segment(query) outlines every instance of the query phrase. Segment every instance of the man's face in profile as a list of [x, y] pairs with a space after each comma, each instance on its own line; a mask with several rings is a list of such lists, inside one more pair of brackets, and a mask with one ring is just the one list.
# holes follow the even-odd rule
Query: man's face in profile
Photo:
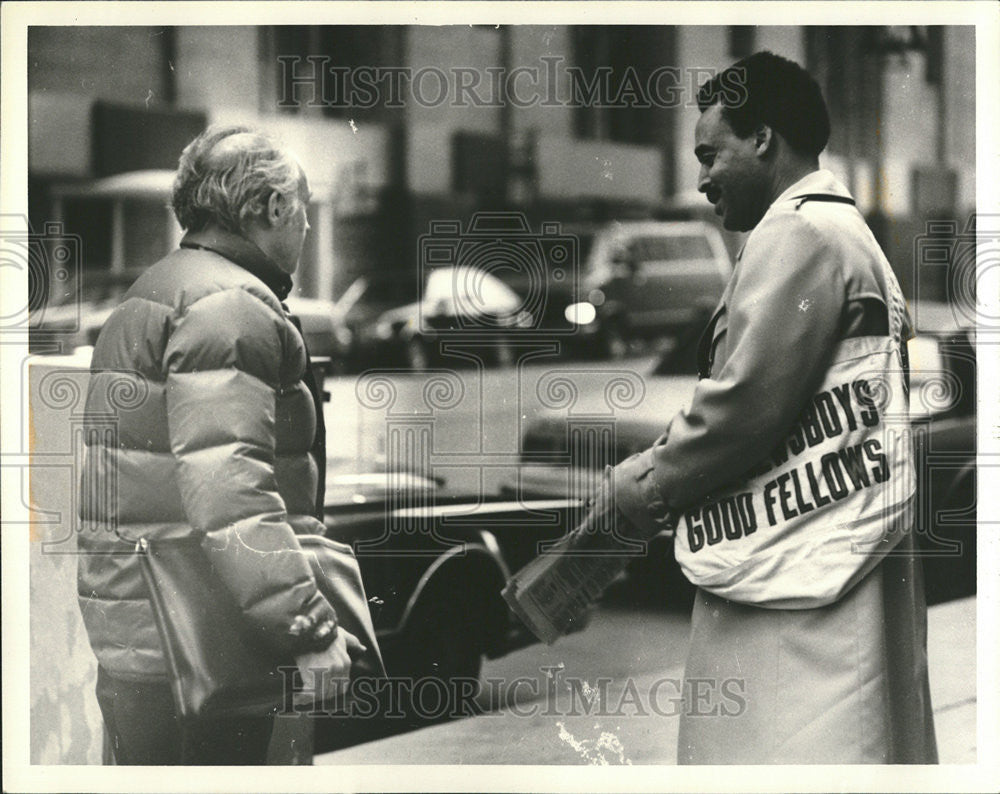
[[695, 154], [701, 165], [697, 187], [715, 207], [715, 213], [722, 218], [723, 226], [731, 231], [749, 231], [758, 223], [767, 208], [767, 191], [765, 170], [756, 149], [754, 134], [744, 138], [738, 137], [723, 116], [721, 105], [717, 104], [703, 111], [695, 129]]
[[290, 274], [294, 273], [298, 266], [307, 232], [310, 228], [307, 217], [307, 210], [311, 195], [307, 179], [304, 172], [300, 172], [300, 178], [296, 193], [296, 201], [288, 203], [281, 224], [276, 231], [277, 239], [275, 257], [280, 268]]

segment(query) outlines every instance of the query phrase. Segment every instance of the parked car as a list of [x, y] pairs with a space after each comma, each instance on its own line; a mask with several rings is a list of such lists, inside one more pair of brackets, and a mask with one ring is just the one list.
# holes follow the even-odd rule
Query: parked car
[[[353, 545], [361, 567], [376, 630], [390, 675], [418, 679], [424, 676], [478, 678], [483, 656], [494, 658], [536, 641], [510, 611], [499, 594], [510, 574], [537, 555], [539, 543], [557, 539], [578, 516], [581, 502], [571, 499], [548, 499], [521, 503], [499, 496], [441, 494], [437, 484], [414, 474], [407, 478], [409, 506], [391, 506], [387, 489], [379, 493], [375, 474], [364, 474], [359, 481], [360, 488], [349, 495], [342, 482], [325, 507], [327, 537]], [[419, 500], [419, 494], [435, 494], [433, 500]]]
[[530, 325], [531, 319], [522, 309], [522, 300], [514, 290], [490, 272], [466, 265], [436, 267], [428, 272], [423, 290], [418, 301], [383, 312], [363, 333], [370, 360], [385, 365], [424, 369], [446, 359], [451, 367], [461, 362], [460, 357], [448, 357], [440, 344], [450, 340], [477, 341], [476, 351], [492, 359], [493, 363], [506, 363], [510, 360], [509, 335]]
[[376, 342], [372, 333], [374, 325], [382, 314], [396, 307], [410, 303], [417, 297], [417, 286], [395, 272], [370, 271], [353, 279], [337, 300], [338, 312], [351, 336], [351, 344], [346, 363], [346, 371], [358, 373], [376, 365]]
[[911, 371], [911, 416], [918, 476], [917, 529], [929, 604], [974, 594], [976, 590], [977, 546], [977, 417], [976, 412], [977, 386], [976, 329], [955, 308], [943, 304], [922, 303], [912, 306], [917, 335], [909, 344]]
[[703, 325], [718, 302], [733, 269], [723, 238], [715, 227], [701, 221], [624, 221], [593, 228], [583, 227], [574, 230], [580, 244], [582, 266], [576, 296], [564, 308], [565, 320], [576, 326], [585, 343], [612, 357], [624, 356], [631, 341], [659, 336], [687, 336], [692, 329]]
[[328, 373], [341, 372], [346, 368], [353, 340], [352, 334], [343, 319], [342, 313], [335, 302], [291, 295], [284, 301], [291, 314], [299, 320], [305, 342], [312, 357], [329, 359]]
[[[470, 704], [458, 705], [459, 699], [475, 696], [484, 657], [496, 658], [538, 641], [513, 614], [500, 594], [509, 575], [539, 554], [539, 543], [555, 540], [582, 518], [582, 504], [576, 499], [512, 500], [499, 496], [442, 494], [442, 483], [414, 473], [405, 475], [370, 472], [357, 475], [337, 474], [327, 477], [326, 537], [353, 545], [360, 567], [377, 636], [389, 677], [400, 684], [380, 706], [382, 719], [344, 721], [337, 718], [316, 722], [314, 752], [324, 752], [451, 718]], [[411, 695], [433, 679], [435, 697], [444, 697], [443, 709], [413, 702]]]
[[[911, 367], [911, 421], [918, 478], [915, 530], [924, 568], [928, 603], [935, 603], [976, 593], [976, 366], [974, 329], [956, 319], [956, 313], [949, 306], [925, 304], [913, 307], [918, 334], [909, 344]], [[626, 416], [615, 417], [612, 448], [590, 453], [587, 460], [618, 462], [650, 445], [675, 413], [687, 406], [696, 382], [695, 374], [677, 374], [675, 350], [656, 363], [644, 381], [646, 399]], [[541, 412], [526, 428], [522, 438], [521, 457], [523, 464], [517, 489], [511, 486], [504, 491], [534, 499], [566, 496], [569, 447], [565, 412]], [[674, 560], [672, 532], [663, 532], [650, 543], [648, 554], [631, 563], [629, 574], [633, 597], [687, 605], [694, 592]], [[603, 395], [581, 395], [573, 411], [586, 415], [592, 398], [598, 415], [605, 406]]]
[[[55, 307], [47, 307], [44, 324], [31, 334], [31, 352], [55, 352], [70, 353], [78, 348], [93, 347], [100, 331], [110, 314], [119, 304], [134, 280], [142, 273], [142, 269], [132, 269], [119, 274], [98, 273], [84, 274], [80, 301]], [[300, 322], [304, 339], [313, 358], [326, 362], [325, 371], [329, 373], [342, 371], [351, 348], [352, 336], [334, 302], [289, 295], [286, 301], [289, 310]], [[55, 343], [47, 348], [47, 343]]]

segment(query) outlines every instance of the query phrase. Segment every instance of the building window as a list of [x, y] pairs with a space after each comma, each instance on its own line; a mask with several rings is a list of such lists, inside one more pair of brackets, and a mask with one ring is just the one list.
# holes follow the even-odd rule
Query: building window
[[319, 114], [327, 117], [364, 119], [380, 113], [382, 99], [377, 92], [360, 93], [352, 89], [354, 71], [361, 67], [384, 67], [392, 64], [387, 43], [392, 41], [396, 30], [390, 26], [350, 25], [346, 26], [273, 26], [269, 32], [268, 58], [273, 64], [277, 101], [271, 106], [283, 113], [302, 115]]
[[572, 76], [573, 108], [573, 129], [576, 137], [582, 139], [604, 139], [608, 137], [608, 122], [607, 115], [599, 105], [600, 94], [605, 90], [600, 83], [600, 70], [607, 65], [609, 44], [606, 28], [588, 27], [573, 27], [571, 37], [573, 62], [576, 69]]
[[670, 112], [653, 92], [655, 70], [670, 62], [669, 55], [673, 48], [672, 28], [659, 26], [579, 26], [571, 28], [571, 87], [573, 103], [573, 130], [577, 138], [639, 144], [653, 144], [659, 142], [664, 126], [663, 115]]
[[728, 44], [729, 54], [732, 58], [739, 59], [749, 56], [753, 51], [755, 44], [755, 38], [756, 30], [755, 26], [728, 26]]
[[878, 28], [858, 26], [828, 26], [806, 28], [807, 67], [819, 84], [826, 102], [831, 120], [831, 132], [828, 148], [830, 153], [853, 158], [872, 158], [881, 144], [879, 138], [879, 115], [878, 110], [881, 75], [879, 64]]

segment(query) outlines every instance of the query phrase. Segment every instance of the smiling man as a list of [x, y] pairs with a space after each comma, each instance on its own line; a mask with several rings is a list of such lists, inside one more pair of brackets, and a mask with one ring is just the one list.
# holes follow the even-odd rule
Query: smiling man
[[[701, 165], [698, 185], [728, 230], [750, 231], [729, 283], [699, 346], [700, 379], [688, 411], [664, 419], [667, 429], [651, 448], [616, 466], [593, 510], [616, 510], [643, 538], [668, 525], [675, 528], [675, 554], [686, 575], [697, 585], [679, 741], [680, 763], [935, 763], [936, 751], [926, 667], [926, 616], [919, 565], [912, 555], [913, 458], [906, 432], [907, 396], [905, 346], [911, 328], [896, 279], [848, 192], [817, 160], [829, 137], [830, 121], [819, 88], [801, 66], [763, 51], [741, 61], [701, 86], [694, 152]], [[746, 706], [738, 711], [713, 707], [737, 681]], [[723, 86], [743, 85], [739, 98]]]

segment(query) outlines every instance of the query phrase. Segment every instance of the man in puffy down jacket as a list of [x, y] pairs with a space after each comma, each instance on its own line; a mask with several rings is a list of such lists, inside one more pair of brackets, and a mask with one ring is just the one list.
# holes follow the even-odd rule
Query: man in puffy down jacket
[[[322, 445], [317, 428], [319, 405], [302, 337], [283, 306], [307, 231], [308, 182], [297, 160], [268, 137], [246, 127], [209, 128], [183, 150], [173, 192], [173, 209], [186, 234], [179, 249], [146, 270], [106, 322], [94, 349], [86, 415], [116, 415], [117, 439], [90, 432], [82, 479], [79, 600], [90, 642], [99, 662], [97, 694], [118, 763], [252, 764], [265, 762], [272, 726], [270, 718], [217, 723], [188, 731], [184, 759], [162, 649], [134, 550], [137, 539], [197, 536], [249, 624], [277, 648], [295, 656], [303, 672], [321, 669], [338, 678], [347, 675], [357, 640], [337, 627], [334, 610], [321, 594], [296, 539], [296, 533], [321, 533], [318, 475]], [[138, 406], [122, 409], [109, 393], [108, 383], [124, 374], [147, 383], [149, 397]]]

